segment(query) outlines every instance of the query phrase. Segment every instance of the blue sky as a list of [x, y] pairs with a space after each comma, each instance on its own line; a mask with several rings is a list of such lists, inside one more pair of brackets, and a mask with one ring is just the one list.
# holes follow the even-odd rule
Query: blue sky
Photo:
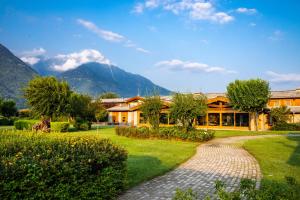
[[34, 63], [42, 56], [50, 58], [59, 56], [64, 58], [65, 62], [57, 67], [64, 70], [86, 61], [108, 62], [117, 65], [127, 71], [144, 75], [155, 83], [174, 91], [195, 92], [218, 92], [225, 91], [227, 84], [236, 79], [245, 79], [258, 77], [269, 80], [273, 90], [286, 89], [293, 89], [300, 86], [300, 1], [296, 0], [283, 1], [279, 0], [138, 0], [130, 1], [94, 0], [76, 1], [0, 0], [0, 42], [20, 57]]

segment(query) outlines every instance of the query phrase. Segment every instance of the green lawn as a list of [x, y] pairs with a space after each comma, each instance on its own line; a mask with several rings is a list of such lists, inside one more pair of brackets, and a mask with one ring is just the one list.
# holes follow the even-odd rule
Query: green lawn
[[248, 131], [230, 130], [216, 130], [215, 137], [218, 138], [230, 137], [237, 136], [246, 136], [263, 135], [278, 135], [295, 134], [300, 134], [300, 131]]
[[291, 176], [295, 178], [300, 184], [300, 137], [285, 137], [280, 137], [268, 138], [245, 141], [244, 148], [253, 155], [257, 159], [259, 163], [265, 180], [277, 181], [282, 182], [285, 176]]
[[[135, 139], [118, 136], [115, 133], [114, 128], [100, 128], [102, 129], [95, 130], [78, 132], [60, 133], [55, 133], [45, 134], [46, 137], [89, 137], [106, 138], [110, 139], [113, 143], [120, 146], [124, 148], [128, 151], [128, 158], [127, 162], [128, 166], [128, 181], [129, 187], [136, 185], [144, 181], [165, 173], [169, 171], [185, 161], [195, 154], [196, 148], [199, 144], [199, 143], [177, 141], [160, 140], [154, 139], [153, 140], [149, 139], [145, 140], [139, 139]], [[17, 131], [21, 134], [25, 134], [23, 131]], [[5, 132], [10, 132], [6, 130]]]

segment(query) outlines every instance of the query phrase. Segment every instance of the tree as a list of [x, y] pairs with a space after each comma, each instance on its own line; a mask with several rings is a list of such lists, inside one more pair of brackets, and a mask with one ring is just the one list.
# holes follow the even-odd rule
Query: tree
[[95, 117], [97, 121], [97, 122], [102, 121], [106, 121], [108, 116], [108, 113], [104, 106], [103, 107], [102, 101], [99, 97], [94, 103], [93, 101], [93, 105], [95, 109]]
[[55, 77], [36, 77], [32, 79], [24, 89], [24, 96], [28, 103], [31, 107], [34, 114], [38, 116], [47, 116], [53, 118], [63, 116], [67, 116], [70, 111], [70, 103], [69, 105], [70, 96], [72, 92], [67, 82], [62, 81], [58, 81]]
[[74, 118], [76, 118], [78, 117], [84, 120], [91, 121], [95, 119], [95, 114], [96, 110], [95, 106], [92, 102], [92, 98], [90, 96], [76, 93], [75, 92], [71, 94], [70, 99], [70, 116]]
[[111, 92], [105, 92], [107, 93], [102, 93], [99, 98], [102, 99], [108, 99], [119, 98], [119, 95], [117, 93]]
[[203, 95], [199, 95], [195, 96], [192, 94], [185, 94], [175, 93], [172, 99], [173, 101], [170, 108], [170, 114], [173, 119], [178, 122], [184, 131], [187, 132], [193, 128], [193, 120], [198, 116], [205, 115], [207, 110], [207, 103], [206, 105], [207, 100], [205, 96]]
[[0, 114], [1, 114], [5, 117], [9, 117], [16, 116], [17, 110], [15, 101], [11, 100], [0, 100]]
[[234, 82], [230, 83], [227, 87], [227, 97], [229, 98], [230, 104], [234, 107], [232, 108], [237, 109], [245, 112], [249, 112], [253, 115], [255, 126], [255, 130], [259, 129], [258, 128], [258, 114], [261, 113], [266, 106], [270, 96], [270, 89], [269, 84], [267, 81], [260, 79], [252, 79], [248, 80], [237, 80]]
[[282, 123], [287, 123], [287, 122], [289, 119], [289, 115], [291, 111], [290, 110], [287, 106], [279, 106], [281, 107], [272, 108], [270, 114], [270, 115], [272, 119], [272, 121], [274, 125]]
[[163, 104], [163, 103], [161, 100], [159, 95], [152, 95], [154, 96], [150, 96], [146, 97], [142, 105], [141, 106], [141, 110], [143, 114], [147, 120], [150, 124], [152, 129], [156, 131], [160, 130], [159, 129], [159, 124], [160, 112], [162, 108]]

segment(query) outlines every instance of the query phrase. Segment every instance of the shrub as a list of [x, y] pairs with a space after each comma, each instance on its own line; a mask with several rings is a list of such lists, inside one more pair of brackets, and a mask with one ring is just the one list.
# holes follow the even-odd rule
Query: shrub
[[197, 200], [197, 193], [195, 192], [190, 188], [186, 190], [176, 189], [176, 192], [173, 198], [171, 199], [176, 200]]
[[62, 132], [67, 132], [69, 128], [70, 125], [69, 122], [51, 122], [51, 131]]
[[14, 125], [14, 118], [0, 117], [0, 126], [5, 126]]
[[39, 134], [35, 135], [26, 133], [22, 134], [0, 134], [0, 199], [100, 199], [115, 199], [117, 195], [124, 189], [126, 177], [126, 165], [127, 153], [122, 149], [114, 145], [109, 140], [101, 140], [94, 138], [78, 138], [62, 139], [45, 137]]
[[279, 123], [276, 123], [272, 128], [272, 130], [279, 130], [294, 131], [300, 131], [300, 124], [298, 123], [292, 123], [283, 122]]
[[36, 120], [18, 120], [14, 122], [14, 125], [17, 130], [32, 130], [32, 126], [40, 121]]
[[91, 128], [92, 123], [88, 121], [84, 120], [80, 118], [76, 118], [74, 125], [74, 127], [78, 130], [85, 130], [83, 131], [87, 130], [90, 130]]
[[176, 139], [199, 142], [206, 141], [207, 141], [213, 138], [214, 136], [215, 131], [211, 130], [196, 130], [196, 129], [189, 132], [180, 131], [180, 130], [174, 127], [168, 127], [160, 128], [158, 132], [152, 130], [147, 127], [141, 127], [137, 128], [133, 127], [125, 127], [119, 126], [117, 127], [116, 128], [116, 134], [119, 135], [128, 137], [141, 138], [151, 138], [172, 139]]

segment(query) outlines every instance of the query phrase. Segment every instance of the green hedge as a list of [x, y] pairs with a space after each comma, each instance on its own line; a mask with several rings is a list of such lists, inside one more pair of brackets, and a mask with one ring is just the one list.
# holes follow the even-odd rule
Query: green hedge
[[276, 130], [289, 131], [300, 131], [300, 123], [290, 123], [282, 122], [284, 123], [279, 123], [275, 124], [272, 128], [272, 130]]
[[38, 120], [18, 120], [14, 122], [14, 125], [17, 130], [32, 130], [32, 126], [40, 121]]
[[[14, 125], [17, 130], [32, 130], [32, 126], [37, 123], [41, 121], [38, 120], [18, 120], [14, 122]], [[51, 131], [60, 132], [67, 132], [69, 128], [70, 125], [69, 122], [51, 122], [50, 126], [51, 130]]]
[[120, 192], [123, 191], [126, 184], [126, 176], [127, 172], [126, 165], [127, 154], [125, 150], [114, 145], [109, 140], [101, 140], [94, 138], [76, 138], [64, 139], [44, 137], [41, 133], [35, 136], [27, 133], [21, 134], [0, 134], [0, 199], [100, 199], [115, 199]]
[[69, 128], [70, 124], [69, 122], [51, 122], [50, 127], [51, 125], [51, 131], [60, 132], [67, 132]]
[[9, 118], [0, 116], [0, 126], [7, 126], [14, 125], [15, 118]]
[[150, 137], [165, 139], [177, 139], [190, 141], [194, 141], [198, 142], [207, 141], [213, 138], [215, 133], [215, 131], [211, 130], [193, 130], [187, 133], [184, 132], [175, 127], [167, 127], [161, 128], [160, 127], [159, 132], [155, 132], [150, 129], [146, 127], [142, 127], [138, 128], [130, 127], [129, 127], [120, 126], [116, 127], [116, 134], [119, 135], [128, 137], [141, 138], [152, 138]]

